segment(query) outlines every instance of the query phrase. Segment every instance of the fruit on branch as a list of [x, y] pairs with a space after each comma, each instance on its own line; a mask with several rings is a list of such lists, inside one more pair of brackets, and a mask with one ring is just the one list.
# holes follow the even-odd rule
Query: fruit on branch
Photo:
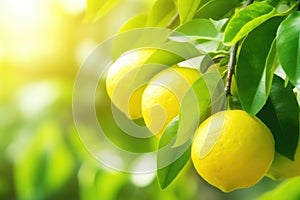
[[203, 122], [196, 131], [192, 145], [191, 155], [194, 166], [201, 177], [211, 184], [225, 192], [229, 192], [240, 188], [244, 188], [252, 186], [262, 179], [270, 167], [274, 157], [275, 151], [275, 144], [272, 133], [270, 131], [258, 118], [251, 116], [244, 111], [240, 110], [230, 110], [226, 111], [222, 111], [214, 114]]
[[300, 176], [300, 141], [299, 139], [297, 149], [295, 155], [295, 157], [294, 161], [291, 160], [284, 156], [279, 153], [276, 152], [273, 163], [272, 164], [267, 174], [267, 176], [275, 180], [289, 178], [293, 177]]
[[146, 71], [144, 64], [154, 51], [154, 49], [150, 48], [145, 48], [132, 51], [123, 55], [116, 60], [110, 67], [106, 77], [106, 86], [107, 92], [111, 100], [118, 109], [125, 113], [128, 118], [133, 119], [142, 118], [141, 105], [141, 97], [145, 87], [145, 85], [134, 84], [138, 77], [146, 73], [143, 73], [144, 69]]
[[160, 72], [151, 79], [146, 88], [142, 96], [142, 112], [144, 119], [146, 125], [151, 132], [159, 137], [172, 119], [178, 115], [180, 107], [180, 103], [186, 93], [191, 86], [193, 82], [197, 80], [201, 76], [200, 72], [195, 69], [184, 67], [171, 67]]

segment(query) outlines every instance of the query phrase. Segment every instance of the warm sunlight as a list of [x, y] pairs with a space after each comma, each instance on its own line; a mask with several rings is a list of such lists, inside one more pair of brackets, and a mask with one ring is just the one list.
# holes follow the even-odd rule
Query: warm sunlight
[[39, 59], [49, 58], [47, 57], [56, 53], [61, 47], [63, 45], [60, 40], [62, 35], [68, 34], [61, 30], [64, 26], [65, 20], [62, 20], [62, 12], [65, 12], [69, 14], [78, 14], [84, 11], [84, 1], [60, 1], [38, 0], [0, 0], [0, 24], [1, 28], [0, 39], [0, 59], [6, 58], [7, 59], [18, 65], [23, 64], [30, 63]]
[[43, 44], [46, 39], [50, 39], [49, 36], [48, 31], [51, 31], [50, 27], [52, 26], [53, 22], [50, 11], [49, 6], [47, 1], [33, 0], [25, 0], [21, 1], [15, 0], [2, 0], [0, 4], [0, 22], [2, 29], [0, 39], [4, 50], [1, 52], [5, 54], [2, 56], [15, 61], [28, 61], [41, 54], [44, 54], [47, 48], [45, 49]]

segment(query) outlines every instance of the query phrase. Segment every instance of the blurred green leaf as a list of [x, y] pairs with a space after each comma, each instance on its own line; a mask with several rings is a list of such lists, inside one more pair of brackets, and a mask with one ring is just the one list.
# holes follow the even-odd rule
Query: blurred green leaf
[[87, 0], [86, 17], [85, 15], [86, 20], [91, 21], [95, 21], [99, 19], [104, 16], [120, 2], [120, 0]]
[[176, 6], [173, 0], [157, 0], [153, 6], [150, 12], [148, 19], [147, 26], [154, 27], [166, 27], [176, 14], [177, 13]]
[[140, 48], [157, 48], [165, 44], [168, 39], [169, 35], [171, 31], [167, 29], [157, 28], [146, 27], [143, 29], [134, 29], [130, 31], [120, 33], [115, 37], [113, 38], [112, 43], [113, 41], [112, 48], [112, 60], [114, 60], [118, 58], [123, 54], [128, 51]]
[[177, 64], [180, 62], [187, 60], [191, 58], [199, 56], [203, 54], [203, 52], [202, 52], [196, 48], [194, 44], [186, 42], [169, 41], [157, 48], [154, 52], [149, 58], [146, 62], [147, 63], [158, 63], [163, 65], [170, 66]]
[[207, 19], [194, 19], [182, 25], [177, 28], [170, 34], [170, 38], [175, 41], [188, 41], [200, 39], [215, 40], [219, 40], [221, 41], [223, 39], [218, 38], [218, 31], [214, 25], [213, 22]]
[[292, 83], [296, 85], [300, 83], [300, 12], [298, 11], [294, 12], [287, 17], [282, 23], [279, 27], [277, 35], [277, 46], [280, 63], [281, 63], [282, 67]]
[[[176, 135], [178, 128], [178, 124], [179, 120], [178, 117], [171, 121], [165, 130], [160, 140], [159, 145], [159, 149], [157, 157], [157, 177], [161, 188], [164, 189], [175, 179], [178, 174], [183, 168], [190, 157], [190, 143], [174, 148], [172, 147], [175, 141]], [[163, 165], [170, 162], [171, 163], [166, 166]]]
[[300, 183], [300, 177], [295, 178], [289, 179], [282, 183], [274, 189], [270, 191], [267, 192], [257, 199], [260, 200], [282, 200], [284, 197], [284, 199], [293, 200], [298, 200], [300, 197], [300, 189], [299, 191]]
[[245, 111], [252, 115], [258, 113], [265, 103], [268, 97], [270, 90], [274, 71], [277, 65], [276, 58], [276, 50], [273, 44], [274, 39], [276, 35], [277, 28], [283, 19], [282, 17], [276, 17], [269, 20], [262, 24], [251, 32], [249, 34], [246, 38], [242, 44], [237, 63], [236, 68], [236, 76], [237, 86], [239, 94], [239, 98], [242, 106]]
[[80, 169], [78, 174], [79, 184], [81, 192], [81, 199], [84, 200], [88, 199], [89, 200], [98, 200], [100, 196], [101, 199], [110, 200], [115, 200], [119, 192], [124, 185], [128, 183], [128, 174], [122, 173], [117, 173], [113, 171], [101, 168], [99, 164], [95, 161], [85, 161], [82, 165]]
[[222, 92], [224, 96], [224, 86], [222, 83], [222, 78], [220, 75], [218, 70], [217, 71], [204, 74], [196, 81], [194, 83], [184, 97], [181, 103], [180, 113], [179, 118], [179, 129], [177, 135], [176, 142], [173, 147], [177, 147], [186, 143], [193, 135], [196, 129], [199, 125], [207, 116], [211, 112], [215, 112], [219, 111], [222, 98]]
[[148, 14], [144, 13], [137, 15], [133, 17], [123, 24], [121, 28], [119, 29], [119, 33], [120, 33], [134, 29], [138, 28], [142, 28], [145, 27], [148, 19]]
[[82, 200], [87, 199], [91, 200], [95, 199], [96, 194], [95, 183], [97, 172], [101, 170], [100, 168], [97, 168], [97, 165], [88, 161], [85, 161], [81, 166], [78, 173], [79, 186], [80, 190], [80, 195]]
[[225, 43], [229, 45], [233, 45], [245, 36], [254, 29], [267, 20], [274, 16], [277, 12], [275, 8], [267, 3], [263, 1], [264, 2], [258, 2], [250, 5], [236, 13], [232, 18], [227, 25], [226, 30], [225, 28], [224, 43]]
[[201, 1], [202, 0], [178, 0], [178, 10], [181, 24], [183, 24], [191, 20], [194, 16], [196, 12]]
[[[201, 6], [200, 7], [197, 11], [194, 17], [195, 18], [211, 18], [215, 20], [218, 20], [223, 18], [226, 14], [234, 9], [241, 1], [242, 0], [213, 0], [209, 1], [205, 4]], [[201, 3], [202, 5], [202, 0]]]
[[27, 149], [22, 149], [22, 155], [15, 164], [15, 176], [18, 195], [20, 199], [42, 199], [46, 196], [54, 192], [64, 184], [73, 172], [74, 168], [74, 159], [63, 140], [62, 134], [58, 126], [53, 122], [47, 121], [40, 126], [33, 140], [30, 144]]
[[95, 178], [94, 186], [96, 193], [93, 198], [96, 200], [100, 199], [98, 198], [100, 197], [106, 200], [113, 200], [117, 199], [118, 194], [121, 189], [126, 185], [124, 184], [128, 184], [128, 174], [122, 173], [118, 173], [111, 171], [105, 171], [97, 174]]
[[213, 1], [211, 0], [201, 0], [200, 4], [199, 4], [198, 8], [200, 8], [206, 4], [210, 1]]
[[291, 84], [288, 84], [287, 87], [284, 87], [284, 80], [277, 76], [274, 76], [274, 78], [269, 98], [266, 104], [258, 114], [257, 116], [269, 127], [274, 136], [275, 140], [275, 145], [276, 151], [285, 156], [291, 160], [294, 160], [294, 157], [297, 147], [299, 135], [299, 106]]

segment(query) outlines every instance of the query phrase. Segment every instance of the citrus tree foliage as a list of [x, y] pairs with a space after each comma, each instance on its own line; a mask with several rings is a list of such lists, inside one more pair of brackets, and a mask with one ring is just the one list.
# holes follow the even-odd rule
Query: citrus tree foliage
[[[163, 27], [171, 30], [166, 45], [173, 41], [182, 43], [179, 48], [192, 42], [197, 47], [201, 48], [201, 44], [211, 47], [204, 51], [211, 59], [205, 57], [198, 67], [201, 72], [208, 71], [213, 61], [218, 67], [221, 73], [221, 78], [210, 74], [205, 74], [197, 81], [193, 85], [190, 91], [196, 94], [195, 100], [201, 108], [197, 114], [194, 107], [187, 110], [181, 110], [180, 115], [169, 124], [160, 140], [158, 147], [169, 147], [168, 156], [175, 155], [180, 148], [186, 149], [182, 155], [174, 162], [164, 167], [158, 167], [157, 175], [161, 188], [167, 187], [181, 170], [190, 157], [190, 148], [186, 147], [189, 137], [184, 134], [187, 130], [181, 130], [182, 124], [188, 124], [189, 131], [195, 132], [196, 127], [206, 118], [213, 113], [212, 106], [217, 103], [211, 100], [211, 95], [221, 96], [226, 94], [220, 90], [219, 83], [226, 79], [226, 75], [232, 77], [230, 67], [234, 69], [234, 76], [236, 81], [237, 95], [226, 91], [227, 103], [229, 107], [241, 108], [251, 115], [259, 117], [270, 129], [275, 139], [276, 151], [291, 160], [294, 158], [299, 136], [299, 103], [296, 98], [299, 92], [300, 76], [300, 14], [298, 10], [300, 2], [295, 0], [273, 0], [253, 1], [231, 0], [157, 0], [150, 11], [136, 16], [126, 22], [120, 29], [120, 33], [137, 28], [150, 27]], [[112, 0], [107, 0], [100, 5], [100, 1], [88, 0], [88, 10], [87, 15], [96, 19], [118, 1]], [[156, 52], [162, 63], [176, 64], [184, 60], [184, 59], [164, 53]], [[191, 58], [201, 56], [193, 51], [187, 51], [185, 58]], [[188, 93], [183, 100], [182, 104], [191, 105], [191, 99]], [[165, 159], [166, 155], [162, 153], [157, 156], [159, 165], [161, 159]], [[233, 58], [235, 62], [228, 62]], [[226, 82], [232, 86], [233, 82]], [[188, 121], [184, 120], [188, 114]], [[207, 86], [208, 81], [212, 86]]]
[[86, 7], [87, 5], [86, 12], [86, 19], [89, 20], [95, 20], [99, 19], [104, 16], [120, 2], [120, 0], [87, 0]]

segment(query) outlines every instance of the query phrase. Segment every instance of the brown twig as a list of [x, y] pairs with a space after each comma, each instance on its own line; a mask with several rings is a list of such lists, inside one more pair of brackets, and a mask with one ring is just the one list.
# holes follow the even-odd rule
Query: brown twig
[[237, 43], [233, 45], [230, 50], [230, 55], [228, 65], [227, 75], [225, 87], [225, 92], [226, 96], [231, 95], [231, 87], [232, 77], [234, 73], [234, 69], [236, 62], [236, 58], [238, 46], [238, 43]]

